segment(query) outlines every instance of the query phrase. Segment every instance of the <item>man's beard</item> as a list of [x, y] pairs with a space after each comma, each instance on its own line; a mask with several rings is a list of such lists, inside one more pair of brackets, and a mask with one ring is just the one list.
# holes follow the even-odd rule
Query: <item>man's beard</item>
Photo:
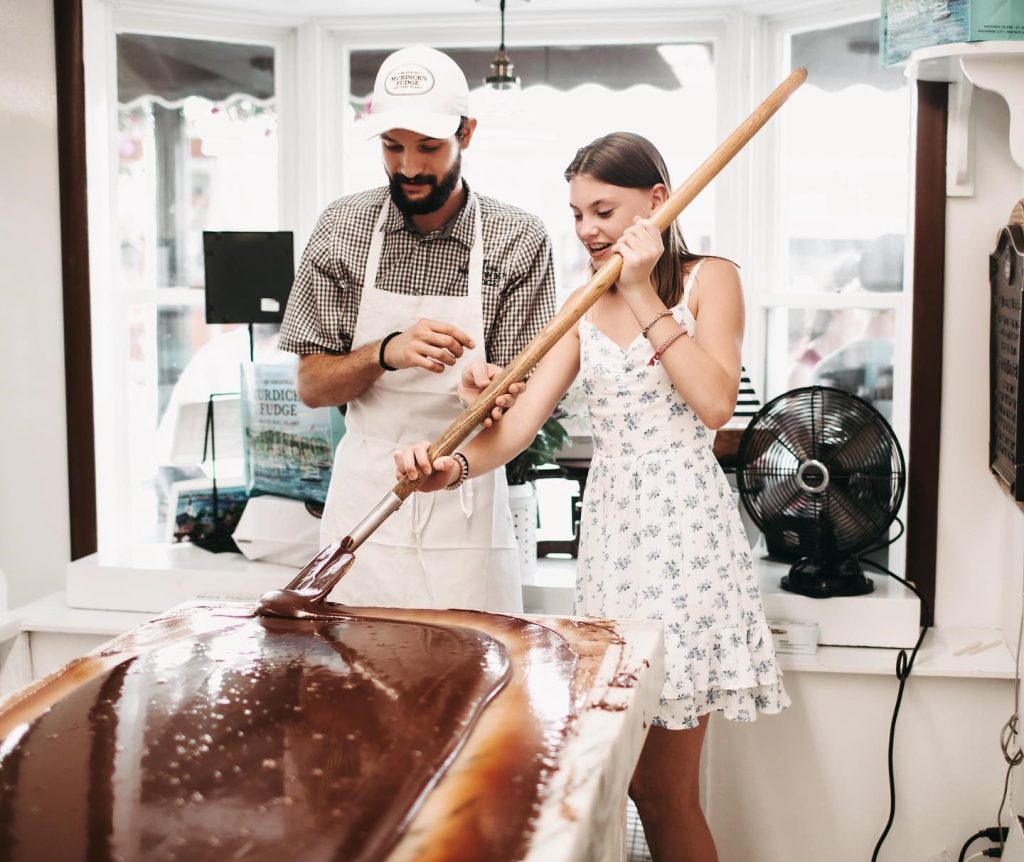
[[[397, 208], [404, 214], [408, 216], [424, 215], [435, 212], [447, 202], [459, 181], [461, 174], [461, 151], [451, 168], [439, 181], [435, 176], [423, 174], [410, 178], [398, 172], [389, 178], [389, 188], [391, 197]], [[430, 186], [430, 192], [424, 197], [417, 200], [410, 200], [401, 187], [401, 183], [420, 183]]]

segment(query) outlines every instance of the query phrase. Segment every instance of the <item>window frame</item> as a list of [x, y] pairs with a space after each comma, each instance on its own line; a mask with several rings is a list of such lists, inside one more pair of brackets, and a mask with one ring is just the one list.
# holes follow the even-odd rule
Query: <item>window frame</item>
[[[894, 383], [891, 426], [902, 445], [908, 476], [910, 463], [911, 375], [914, 297], [913, 263], [914, 177], [916, 106], [916, 90], [908, 84], [911, 104], [908, 128], [908, 199], [906, 203], [903, 288], [899, 293], [813, 294], [773, 289], [785, 283], [785, 260], [779, 230], [781, 152], [779, 125], [768, 125], [764, 146], [757, 152], [751, 202], [763, 201], [760, 220], [767, 227], [753, 240], [749, 267], [745, 281], [748, 308], [744, 355], [764, 403], [779, 393], [769, 391], [768, 368], [769, 330], [773, 311], [790, 308], [838, 309], [849, 308], [892, 309], [896, 313], [893, 357]], [[791, 71], [790, 39], [796, 35], [879, 18], [878, 4], [860, 1], [853, 3], [831, 3], [814, 9], [766, 18], [757, 64], [759, 78], [767, 81], [780, 79]], [[889, 550], [889, 567], [902, 577], [906, 572], [906, 537], [901, 537]], [[911, 493], [907, 490], [898, 516], [906, 523]], [[895, 526], [890, 529], [890, 537], [898, 532]]]
[[[341, 102], [348, 90], [348, 63], [351, 50], [382, 48], [422, 41], [453, 46], [488, 47], [495, 41], [491, 18], [456, 16], [404, 16], [399, 23], [385, 18], [322, 18], [196, 10], [161, 10], [128, 1], [115, 7], [101, 0], [83, 0], [83, 50], [85, 61], [86, 145], [90, 263], [93, 394], [92, 412], [95, 430], [97, 538], [98, 549], [118, 551], [136, 542], [123, 525], [131, 525], [132, 476], [120, 453], [128, 451], [128, 402], [117, 394], [127, 390], [128, 311], [135, 305], [196, 308], [204, 302], [199, 291], [170, 288], [124, 289], [119, 287], [117, 220], [117, 35], [129, 33], [267, 45], [275, 49], [275, 98], [280, 130], [278, 158], [279, 225], [294, 230], [299, 251], [323, 208], [341, 193], [341, 161], [348, 143], [343, 134]], [[742, 119], [735, 107], [748, 103], [743, 49], [746, 15], [733, 9], [711, 14], [704, 10], [648, 11], [636, 13], [609, 11], [581, 31], [579, 15], [560, 11], [522, 15], [516, 26], [516, 45], [623, 44], [672, 40], [709, 42], [714, 44], [719, 137], [723, 137]], [[719, 195], [714, 231], [718, 236], [737, 214], [722, 203], [739, 201], [746, 171], [744, 152], [710, 192]]]
[[[508, 47], [514, 62], [515, 46], [532, 47], [579, 45], [654, 44], [673, 41], [702, 42], [713, 44], [716, 82], [716, 135], [722, 140], [745, 116], [736, 106], [747, 104], [748, 76], [735, 70], [742, 65], [743, 53], [740, 47], [745, 16], [734, 9], [711, 14], [706, 10], [646, 10], [633, 13], [614, 10], [604, 11], [598, 20], [589, 20], [584, 28], [580, 28], [580, 15], [563, 12], [539, 12], [523, 9], [517, 11], [514, 42]], [[492, 19], [462, 18], [453, 21], [441, 16], [410, 16], [395, 24], [377, 19], [326, 19], [319, 24], [328, 70], [320, 104], [341, 104], [350, 90], [349, 63], [353, 50], [386, 50], [417, 42], [457, 48], [495, 48], [495, 27]], [[316, 184], [321, 193], [313, 212], [304, 213], [310, 232], [317, 216], [328, 203], [346, 193], [343, 183], [341, 161], [354, 133], [345, 129], [342, 113], [336, 113], [326, 130], [327, 156], [321, 166], [323, 182]], [[714, 236], [724, 235], [728, 226], [735, 223], [737, 197], [744, 183], [746, 153], [741, 153], [708, 193], [717, 195]], [[725, 213], [726, 203], [735, 209]], [[675, 177], [677, 186], [685, 178]]]
[[[128, 0], [116, 6], [102, 0], [83, 0], [83, 52], [85, 60], [86, 141], [92, 344], [98, 533], [100, 549], [116, 549], [130, 543], [120, 526], [130, 522], [131, 481], [119, 457], [127, 439], [127, 405], [115, 395], [126, 386], [126, 311], [132, 304], [199, 305], [203, 298], [166, 289], [127, 291], [117, 288], [116, 133], [116, 35], [125, 32], [269, 45], [275, 49], [275, 95], [280, 131], [278, 160], [280, 228], [294, 230], [298, 252], [326, 204], [343, 193], [341, 161], [347, 148], [341, 105], [349, 90], [348, 69], [350, 52], [420, 42], [468, 48], [494, 45], [496, 28], [489, 16], [413, 15], [396, 20], [383, 17], [318, 17], [199, 10], [157, 11], [144, 3]], [[609, 10], [582, 26], [580, 13], [527, 9], [517, 10], [511, 53], [516, 45], [617, 44], [673, 41], [704, 41], [714, 44], [718, 139], [724, 139], [788, 72], [787, 39], [794, 34], [877, 17], [877, 5], [861, 0], [852, 5], [836, 2], [806, 4], [796, 11], [788, 4], [770, 4], [757, 16], [741, 9]], [[707, 193], [715, 195], [714, 245], [717, 252], [741, 262], [749, 315], [744, 346], [745, 362], [762, 395], [766, 392], [765, 346], [769, 308], [846, 303], [860, 307], [891, 307], [885, 297], [786, 297], [766, 290], [782, 266], [775, 252], [770, 203], [777, 201], [778, 137], [771, 123], [723, 172]], [[913, 288], [911, 277], [912, 209], [908, 209], [904, 290], [894, 301], [897, 308], [896, 384], [893, 423], [900, 439], [908, 440]], [[734, 230], [755, 210], [765, 232]]]
[[301, 160], [295, 153], [300, 135], [296, 102], [296, 22], [259, 15], [232, 15], [200, 11], [186, 13], [157, 11], [129, 6], [113, 7], [102, 0], [83, 0], [83, 50], [85, 61], [86, 145], [91, 304], [93, 400], [92, 409], [95, 432], [97, 548], [102, 552], [119, 551], [137, 543], [131, 532], [133, 479], [123, 453], [129, 451], [129, 402], [118, 394], [128, 391], [128, 316], [133, 306], [148, 305], [155, 309], [170, 307], [192, 309], [204, 306], [203, 292], [185, 288], [122, 289], [119, 285], [117, 165], [117, 35], [127, 33], [210, 40], [215, 42], [268, 45], [275, 51], [275, 108], [279, 121], [278, 178], [278, 209], [280, 225], [293, 225], [298, 205], [296, 173]]
[[[769, 309], [790, 307], [839, 308], [894, 308], [898, 314], [896, 356], [900, 367], [909, 370], [910, 307], [913, 294], [909, 251], [912, 243], [912, 201], [907, 202], [907, 215], [903, 290], [897, 294], [824, 295], [773, 290], [772, 285], [784, 283], [784, 267], [778, 235], [774, 227], [778, 223], [780, 150], [778, 126], [770, 124], [764, 131], [764, 146], [757, 152], [751, 200], [767, 202], [759, 218], [767, 227], [752, 244], [750, 260], [758, 262], [745, 279], [750, 307], [747, 326], [748, 338], [745, 350], [762, 392], [766, 392], [767, 320]], [[813, 11], [775, 17], [768, 20], [762, 38], [758, 76], [769, 82], [788, 74], [791, 66], [788, 40], [794, 35], [878, 18], [877, 4], [857, 2], [849, 4], [833, 4]], [[893, 428], [904, 439], [909, 421], [909, 380], [901, 379], [894, 389]], [[907, 131], [911, 143], [908, 173], [913, 163], [912, 124]]]
[[[715, 82], [715, 122], [712, 135], [716, 142], [723, 140], [745, 116], [735, 109], [746, 96], [738, 91], [746, 79], [731, 72], [737, 55], [736, 24], [743, 18], [735, 13], [711, 16], [702, 11], [686, 10], [663, 14], [610, 12], [581, 35], [578, 23], [564, 14], [517, 23], [515, 45], [520, 48], [571, 46], [654, 45], [676, 41], [711, 45]], [[350, 58], [354, 52], [369, 50], [389, 51], [416, 39], [454, 49], [494, 50], [492, 21], [474, 23], [453, 32], [451, 28], [426, 17], [407, 31], [367, 23], [364, 29], [329, 25], [325, 27], [332, 73], [324, 77], [334, 84], [329, 99], [341, 106], [350, 94]], [[330, 201], [352, 192], [344, 184], [343, 154], [354, 144], [365, 147], [357, 129], [346, 123], [342, 110], [331, 118], [331, 142], [326, 181], [318, 187], [327, 190], [318, 208], [310, 217], [314, 219]], [[715, 197], [714, 217], [710, 228], [714, 251], [731, 257], [733, 252], [719, 250], [718, 239], [730, 224], [735, 224], [737, 210], [722, 212], [725, 205], [739, 206], [737, 200], [748, 155], [744, 150], [704, 193]], [[566, 251], [552, 232], [557, 272], [562, 273], [560, 256]], [[560, 301], [583, 283], [558, 284]], [[686, 175], [673, 171], [674, 186], [681, 185]], [[558, 183], [560, 174], [553, 174], [548, 181]], [[694, 171], [700, 162], [685, 167]], [[471, 90], [480, 82], [470, 82]]]

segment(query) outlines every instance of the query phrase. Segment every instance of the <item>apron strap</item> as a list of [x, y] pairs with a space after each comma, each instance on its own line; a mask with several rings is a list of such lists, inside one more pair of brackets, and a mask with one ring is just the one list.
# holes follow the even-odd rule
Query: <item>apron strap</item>
[[386, 198], [377, 219], [373, 230], [365, 269], [363, 291], [372, 291], [376, 289], [376, 284], [383, 243], [383, 228], [387, 218], [390, 200]]

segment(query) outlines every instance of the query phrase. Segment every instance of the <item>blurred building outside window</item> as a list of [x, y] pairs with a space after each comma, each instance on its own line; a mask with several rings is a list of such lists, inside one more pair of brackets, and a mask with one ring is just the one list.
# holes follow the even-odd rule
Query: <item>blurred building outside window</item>
[[905, 296], [903, 280], [910, 155], [911, 97], [901, 69], [879, 66], [877, 18], [786, 34], [787, 68], [809, 67], [813, 73], [778, 116], [777, 195], [769, 204], [768, 259], [758, 279], [757, 303], [765, 317], [764, 355], [766, 400], [798, 386], [833, 385], [866, 399], [893, 424], [906, 412], [909, 341], [909, 328], [902, 319]]
[[[205, 400], [212, 392], [238, 392], [240, 363], [249, 357], [248, 335], [244, 326], [205, 324], [203, 230], [272, 230], [278, 228], [278, 124], [274, 82], [273, 47], [121, 32], [117, 38], [117, 239], [120, 252], [115, 290], [127, 300], [122, 319], [128, 388], [115, 396], [126, 400], [128, 451], [124, 453], [132, 523], [125, 527], [136, 541], [151, 541], [163, 537], [162, 506], [170, 481], [204, 475], [200, 466], [169, 468], [169, 434], [180, 402]], [[240, 471], [238, 462], [219, 465], [219, 477]], [[260, 347], [273, 348], [273, 333], [261, 328]]]

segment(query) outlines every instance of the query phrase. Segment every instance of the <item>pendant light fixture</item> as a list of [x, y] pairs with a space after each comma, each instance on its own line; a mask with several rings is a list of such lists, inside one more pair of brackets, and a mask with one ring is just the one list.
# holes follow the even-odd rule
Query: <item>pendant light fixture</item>
[[500, 42], [498, 52], [491, 64], [491, 74], [484, 78], [484, 84], [496, 90], [518, 89], [520, 85], [520, 79], [514, 75], [514, 66], [507, 53], [505, 46], [505, 12], [506, 0], [499, 0], [500, 22]]

